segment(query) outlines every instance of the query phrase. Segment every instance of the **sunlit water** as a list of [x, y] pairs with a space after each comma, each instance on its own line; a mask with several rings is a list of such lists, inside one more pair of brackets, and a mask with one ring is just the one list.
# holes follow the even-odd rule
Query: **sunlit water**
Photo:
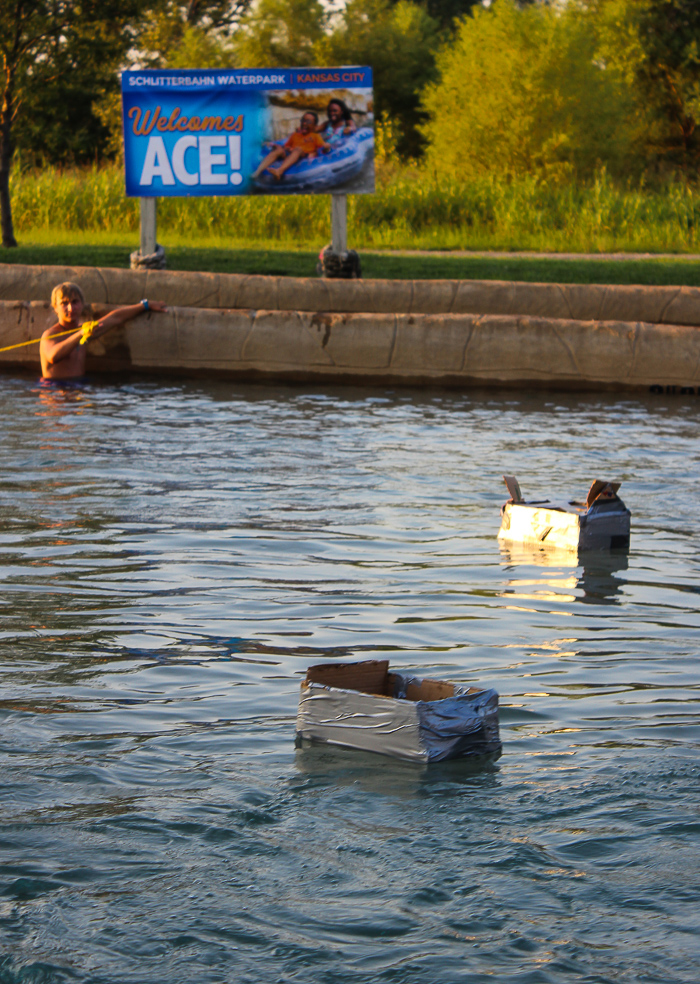
[[[404, 982], [408, 984], [581, 982], [695, 982], [700, 978], [699, 648], [700, 405], [673, 398], [247, 387], [212, 382], [106, 382], [75, 391], [42, 390], [26, 376], [0, 378], [2, 470], [0, 478], [0, 784], [0, 982], [132, 984]], [[313, 662], [378, 656], [425, 676], [493, 686], [501, 693], [502, 759], [495, 765], [414, 766], [367, 754], [317, 747], [294, 749], [294, 725], [300, 677]], [[505, 556], [496, 541], [504, 471], [518, 475], [526, 495], [583, 496], [593, 477], [617, 477], [634, 520], [630, 556], [594, 557], [582, 567], [564, 557]]]

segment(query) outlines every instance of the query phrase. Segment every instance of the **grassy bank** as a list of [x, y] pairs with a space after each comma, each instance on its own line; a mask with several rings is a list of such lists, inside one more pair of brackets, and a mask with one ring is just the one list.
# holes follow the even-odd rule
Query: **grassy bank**
[[[532, 177], [511, 181], [489, 177], [467, 183], [437, 178], [426, 171], [397, 168], [380, 171], [377, 193], [349, 198], [349, 231], [352, 244], [359, 249], [451, 249], [598, 252], [700, 252], [700, 191], [688, 184], [670, 183], [658, 189], [616, 187], [604, 174], [588, 184], [549, 185]], [[12, 180], [12, 197], [17, 239], [44, 244], [86, 242], [96, 245], [135, 241], [139, 226], [138, 201], [124, 197], [122, 169], [113, 165], [97, 169], [15, 173]], [[199, 246], [212, 248], [303, 249], [318, 251], [331, 237], [328, 196], [252, 197], [238, 198], [160, 199], [158, 206], [159, 240], [167, 247]]]
[[[680, 258], [671, 260], [623, 260], [619, 261], [492, 257], [399, 256], [382, 253], [362, 252], [363, 276], [370, 278], [406, 279], [488, 279], [539, 282], [700, 285], [700, 263]], [[317, 253], [309, 250], [271, 250], [182, 247], [167, 247], [168, 269], [296, 276], [315, 276]], [[60, 244], [42, 243], [25, 245], [13, 250], [0, 250], [0, 262], [76, 266], [84, 265], [128, 268], [129, 253], [136, 245], [135, 235], [131, 242], [91, 242], [86, 238], [82, 243]]]

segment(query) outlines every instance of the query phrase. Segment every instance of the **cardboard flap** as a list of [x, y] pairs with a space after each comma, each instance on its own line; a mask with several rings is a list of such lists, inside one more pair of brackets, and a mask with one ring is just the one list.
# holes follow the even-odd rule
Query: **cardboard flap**
[[617, 497], [617, 493], [622, 484], [597, 479], [593, 481], [587, 495], [586, 504], [589, 508], [597, 498], [601, 497], [607, 499], [613, 499]]
[[406, 689], [406, 699], [410, 701], [433, 701], [440, 700], [455, 696], [455, 685], [447, 682], [427, 679], [423, 679], [418, 683], [409, 683]]
[[519, 484], [515, 476], [509, 475], [502, 475], [513, 503], [521, 503], [523, 500]]
[[370, 694], [385, 695], [386, 681], [389, 664], [389, 660], [368, 660], [354, 663], [332, 663], [313, 666], [308, 668], [305, 680], [302, 686], [314, 683], [341, 689], [354, 690]]

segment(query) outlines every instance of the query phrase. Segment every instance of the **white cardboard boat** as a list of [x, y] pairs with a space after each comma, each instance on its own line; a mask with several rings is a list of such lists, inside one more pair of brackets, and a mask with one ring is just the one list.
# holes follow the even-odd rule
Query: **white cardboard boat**
[[575, 501], [559, 502], [547, 500], [524, 500], [515, 476], [503, 476], [511, 498], [501, 509], [502, 521], [498, 536], [501, 541], [545, 546], [571, 550], [594, 550], [625, 549], [629, 548], [631, 513], [617, 494], [621, 484], [597, 479], [591, 485], [585, 503]]
[[310, 667], [302, 684], [296, 726], [297, 738], [378, 753], [413, 762], [433, 762], [470, 756], [498, 757], [502, 751], [498, 723], [498, 695], [494, 689], [463, 688], [449, 682], [416, 678], [389, 671], [389, 660], [370, 660], [352, 663], [331, 663]]

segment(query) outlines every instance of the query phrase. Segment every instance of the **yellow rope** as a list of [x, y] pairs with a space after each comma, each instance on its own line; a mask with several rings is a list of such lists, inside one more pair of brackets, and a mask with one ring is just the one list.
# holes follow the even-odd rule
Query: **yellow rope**
[[82, 327], [82, 333], [80, 341], [81, 346], [88, 342], [98, 324], [97, 320], [91, 322], [85, 323]]
[[[98, 323], [99, 322], [90, 322], [77, 329], [70, 329], [47, 336], [47, 340], [60, 337], [80, 331], [82, 331], [82, 335], [80, 343], [81, 345], [88, 341]], [[0, 348], [0, 353], [11, 350], [41, 342], [41, 337], [27, 341], [7, 346]]]

